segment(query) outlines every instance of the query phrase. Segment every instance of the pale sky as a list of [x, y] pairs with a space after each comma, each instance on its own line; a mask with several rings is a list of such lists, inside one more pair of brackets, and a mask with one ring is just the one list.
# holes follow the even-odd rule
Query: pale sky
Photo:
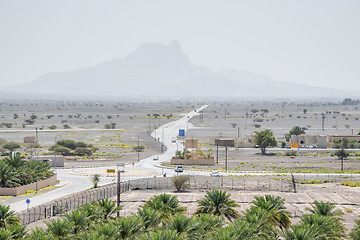
[[61, 72], [94, 65], [117, 58], [123, 58], [144, 42], [168, 44], [172, 40], [177, 40], [192, 63], [209, 67], [215, 71], [225, 68], [232, 68], [262, 74], [279, 81], [289, 81], [318, 86], [327, 86], [340, 89], [360, 90], [360, 0], [206, 0], [28, 0], [0, 0], [0, 86], [31, 81], [42, 75], [52, 71]]

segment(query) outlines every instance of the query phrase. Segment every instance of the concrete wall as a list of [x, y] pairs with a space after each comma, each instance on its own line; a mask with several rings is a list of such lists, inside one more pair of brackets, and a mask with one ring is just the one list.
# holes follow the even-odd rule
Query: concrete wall
[[56, 155], [56, 157], [53, 155], [47, 155], [45, 156], [37, 156], [36, 159], [38, 160], [47, 161], [50, 166], [55, 167], [64, 167], [64, 156], [58, 155]]
[[300, 148], [301, 147], [305, 148], [308, 146], [314, 146], [314, 145], [320, 148], [327, 148], [327, 136], [317, 135], [291, 135], [291, 142], [294, 143], [298, 143]]
[[[33, 183], [15, 188], [0, 188], [0, 196], [16, 196], [24, 194], [28, 191], [31, 190], [36, 190], [36, 182]], [[57, 176], [55, 173], [55, 175], [49, 178], [44, 180], [38, 181], [38, 189], [40, 189], [53, 185], [55, 185], [57, 180]]]
[[207, 158], [203, 158], [199, 157], [198, 159], [183, 159], [176, 157], [172, 157], [171, 162], [171, 164], [176, 165], [209, 165], [213, 166], [215, 165], [215, 161], [214, 157]]

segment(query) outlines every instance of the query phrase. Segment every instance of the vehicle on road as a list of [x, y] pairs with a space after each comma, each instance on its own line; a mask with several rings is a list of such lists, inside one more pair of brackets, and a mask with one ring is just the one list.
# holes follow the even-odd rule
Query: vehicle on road
[[221, 176], [219, 172], [220, 171], [214, 171], [210, 173], [210, 176], [213, 177], [220, 177]]
[[159, 160], [159, 158], [156, 154], [153, 158], [154, 162], [155, 161]]
[[179, 165], [175, 168], [175, 172], [180, 173], [178, 172], [183, 172], [184, 170], [182, 166], [180, 165]]
[[176, 139], [172, 139], [171, 142], [174, 143], [176, 142]]

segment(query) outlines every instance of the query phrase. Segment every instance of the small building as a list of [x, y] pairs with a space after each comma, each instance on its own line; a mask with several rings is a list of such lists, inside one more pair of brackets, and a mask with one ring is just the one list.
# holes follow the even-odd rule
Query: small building
[[53, 156], [55, 155], [47, 155], [43, 156], [37, 156], [35, 159], [35, 160], [47, 162], [50, 166], [55, 167], [64, 167], [64, 156], [59, 155]]
[[235, 141], [235, 147], [242, 148], [254, 148], [255, 146], [255, 135], [251, 135], [247, 134], [248, 135], [243, 136], [236, 140]]
[[186, 138], [185, 141], [185, 150], [184, 159], [181, 158], [176, 156], [172, 157], [171, 162], [171, 164], [182, 165], [211, 165], [211, 166], [215, 165], [215, 160], [213, 156], [203, 154], [199, 149], [198, 144], [198, 139], [196, 138]]
[[24, 143], [36, 143], [36, 138], [32, 136], [26, 136], [28, 137], [24, 137]]
[[300, 149], [301, 148], [327, 148], [327, 136], [323, 135], [307, 135], [303, 134], [301, 135], [291, 135], [291, 142], [292, 144], [297, 143]]

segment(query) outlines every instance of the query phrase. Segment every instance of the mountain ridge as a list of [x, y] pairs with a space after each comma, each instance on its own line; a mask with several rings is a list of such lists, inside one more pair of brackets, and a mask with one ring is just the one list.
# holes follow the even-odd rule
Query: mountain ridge
[[89, 95], [96, 96], [122, 96], [126, 97], [137, 96], [186, 97], [204, 97], [208, 96], [225, 97], [332, 97], [357, 96], [358, 92], [337, 90], [326, 87], [317, 87], [296, 83], [276, 81], [267, 76], [246, 71], [241, 71], [234, 69], [224, 69], [216, 72], [204, 66], [197, 66], [191, 63], [188, 56], [183, 52], [179, 43], [175, 39], [167, 45], [156, 43], [143, 43], [133, 52], [123, 58], [118, 58], [92, 66], [64, 72], [50, 72], [30, 82], [0, 88], [0, 92], [10, 93], [67, 95], [74, 96], [78, 95], [83, 96]]

